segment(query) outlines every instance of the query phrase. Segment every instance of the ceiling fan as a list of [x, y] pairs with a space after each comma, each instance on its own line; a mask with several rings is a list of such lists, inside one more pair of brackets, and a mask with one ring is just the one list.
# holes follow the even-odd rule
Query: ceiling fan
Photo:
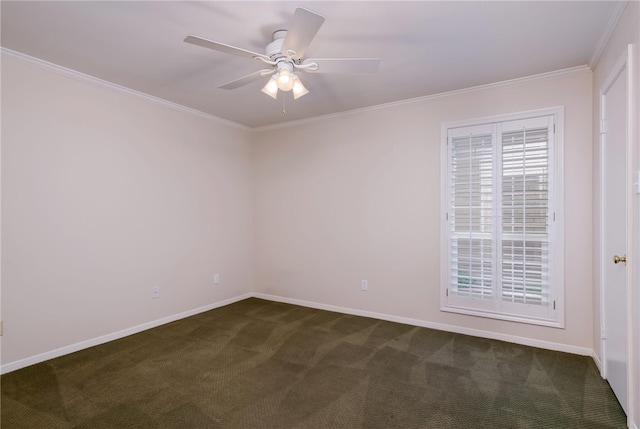
[[260, 79], [267, 76], [271, 76], [262, 91], [276, 100], [278, 91], [292, 91], [295, 100], [309, 92], [302, 83], [298, 74], [299, 71], [314, 73], [374, 73], [378, 71], [379, 58], [304, 58], [304, 53], [325, 20], [323, 16], [304, 8], [298, 7], [295, 12], [287, 30], [278, 30], [273, 33], [273, 41], [266, 46], [265, 54], [258, 53], [192, 35], [185, 38], [185, 42], [208, 48], [229, 54], [247, 58], [260, 60], [269, 67], [255, 72], [224, 84], [218, 87], [224, 89], [234, 89]]

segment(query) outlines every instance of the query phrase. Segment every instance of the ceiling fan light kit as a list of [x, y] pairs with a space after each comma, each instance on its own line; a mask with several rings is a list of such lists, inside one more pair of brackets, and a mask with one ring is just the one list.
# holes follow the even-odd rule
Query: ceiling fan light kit
[[296, 100], [301, 97], [309, 93], [308, 89], [305, 87], [297, 75], [294, 74], [293, 94], [294, 100]]
[[282, 62], [278, 64], [277, 80], [278, 84], [278, 88], [283, 91], [290, 91], [293, 87], [293, 77], [292, 72], [293, 68], [291, 64], [287, 62]]
[[274, 99], [277, 99], [278, 88], [278, 84], [277, 80], [275, 76], [272, 76], [267, 83], [262, 89], [262, 92], [268, 95]]
[[271, 75], [262, 92], [277, 100], [278, 89], [285, 92], [292, 91], [294, 101], [310, 92], [303, 84], [297, 72], [298, 70], [311, 73], [373, 73], [378, 71], [379, 59], [375, 58], [337, 58], [303, 59], [304, 52], [315, 36], [325, 19], [321, 15], [304, 8], [297, 8], [287, 30], [278, 30], [273, 33], [273, 40], [267, 46], [265, 50], [266, 54], [260, 54], [218, 42], [191, 35], [185, 38], [185, 42], [246, 58], [259, 59], [273, 68], [261, 70], [222, 85], [221, 89], [234, 89], [262, 78]]
[[262, 92], [270, 96], [275, 99], [277, 99], [278, 90], [285, 91], [289, 91], [293, 90], [294, 100], [310, 92], [302, 84], [299, 77], [286, 68], [279, 72], [275, 72], [264, 87], [263, 86]]

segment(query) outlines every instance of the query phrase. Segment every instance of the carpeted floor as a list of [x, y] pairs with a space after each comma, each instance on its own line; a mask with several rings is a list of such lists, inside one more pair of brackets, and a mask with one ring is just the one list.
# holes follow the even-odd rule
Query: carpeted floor
[[625, 417], [606, 381], [602, 380], [590, 358], [378, 320], [255, 299], [249, 299], [154, 329], [3, 375], [1, 380], [1, 428], [6, 429], [100, 429], [159, 428], [168, 429], [273, 428], [323, 428], [538, 428], [626, 428]]

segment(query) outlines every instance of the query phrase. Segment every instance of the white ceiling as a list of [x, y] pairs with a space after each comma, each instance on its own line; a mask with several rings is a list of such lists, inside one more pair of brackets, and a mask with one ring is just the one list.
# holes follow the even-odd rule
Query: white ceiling
[[[174, 1], [42, 1], [1, 1], [1, 43], [3, 47], [250, 127], [257, 127], [361, 108], [588, 64], [596, 58], [613, 20], [620, 10], [620, 2], [604, 1], [467, 2], [457, 1], [305, 1], [223, 1], [200, 2]], [[297, 6], [303, 6], [323, 15], [327, 19], [307, 50], [306, 57], [380, 57], [380, 71], [374, 75], [305, 74], [301, 78], [311, 93], [295, 101], [286, 93], [286, 117], [282, 113], [282, 98], [275, 101], [259, 91], [268, 78], [233, 90], [217, 89], [219, 85], [263, 68], [261, 63], [184, 43], [182, 39], [191, 34], [262, 53], [274, 30], [286, 27]]]

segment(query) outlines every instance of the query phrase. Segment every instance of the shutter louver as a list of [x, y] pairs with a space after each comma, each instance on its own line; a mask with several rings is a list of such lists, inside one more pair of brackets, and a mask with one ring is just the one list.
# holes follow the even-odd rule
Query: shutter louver
[[502, 300], [526, 304], [540, 305], [549, 303], [548, 289], [549, 277], [549, 150], [548, 127], [543, 128], [527, 129], [502, 134], [502, 167], [501, 224], [502, 234], [501, 247], [502, 267], [501, 272]]
[[493, 178], [494, 170], [492, 134], [452, 137], [450, 164], [451, 177], [450, 202], [451, 211], [450, 226], [451, 290], [453, 294], [482, 298], [492, 298], [493, 294], [493, 205]]

